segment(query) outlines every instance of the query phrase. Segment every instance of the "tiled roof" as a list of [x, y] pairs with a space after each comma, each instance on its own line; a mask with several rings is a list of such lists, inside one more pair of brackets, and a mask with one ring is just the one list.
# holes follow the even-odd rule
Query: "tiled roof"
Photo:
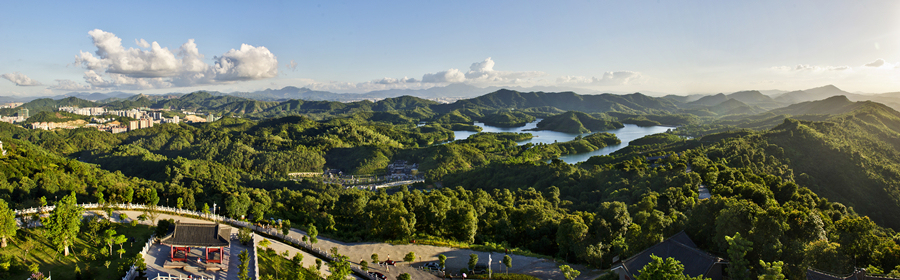
[[231, 233], [231, 227], [227, 226], [221, 226], [217, 224], [185, 223], [176, 223], [174, 229], [167, 235], [160, 240], [162, 244], [177, 246], [220, 247], [228, 246]]
[[639, 275], [639, 270], [652, 261], [651, 255], [655, 255], [664, 259], [671, 257], [679, 261], [684, 267], [684, 274], [694, 277], [701, 275], [706, 274], [712, 266], [719, 262], [723, 262], [723, 259], [700, 250], [692, 240], [682, 231], [630, 258], [625, 260], [623, 264], [628, 272], [636, 277]]

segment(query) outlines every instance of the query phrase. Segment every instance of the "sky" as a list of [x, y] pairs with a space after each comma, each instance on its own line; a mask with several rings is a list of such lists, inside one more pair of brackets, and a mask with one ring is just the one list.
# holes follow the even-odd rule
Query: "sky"
[[387, 89], [421, 89], [459, 82], [476, 86], [560, 87], [619, 93], [644, 92], [681, 94], [731, 92], [743, 90], [799, 90], [831, 84], [849, 92], [876, 93], [900, 91], [900, 1], [657, 1], [383, 1], [106, 1], [7, 1], [0, 14], [0, 96], [47, 96], [67, 93], [119, 91], [150, 94], [204, 90], [251, 91], [292, 86], [331, 91], [356, 93]]

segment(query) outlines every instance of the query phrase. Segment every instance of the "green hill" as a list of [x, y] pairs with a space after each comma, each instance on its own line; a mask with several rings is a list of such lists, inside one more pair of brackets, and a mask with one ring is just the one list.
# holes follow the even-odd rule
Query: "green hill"
[[[900, 229], [900, 197], [900, 123], [900, 113], [881, 104], [869, 102], [856, 102], [851, 112], [834, 116], [825, 121], [802, 121], [787, 119], [780, 125], [762, 134], [756, 140], [759, 145], [770, 145], [765, 149], [767, 154], [782, 159], [785, 164], [794, 170], [794, 178], [802, 185], [807, 186], [819, 195], [855, 208], [858, 213], [869, 216], [879, 223], [896, 229]], [[748, 165], [757, 162], [753, 158], [747, 158]]]
[[568, 133], [586, 133], [595, 131], [615, 129], [625, 127], [622, 123], [615, 121], [599, 119], [587, 114], [581, 112], [571, 111], [562, 114], [546, 118], [539, 122], [534, 130], [549, 130]]
[[476, 98], [460, 100], [455, 103], [437, 106], [445, 110], [464, 107], [473, 108], [510, 109], [522, 109], [540, 107], [551, 107], [568, 111], [579, 111], [589, 113], [595, 113], [612, 111], [650, 113], [670, 112], [677, 109], [674, 103], [669, 99], [651, 97], [638, 93], [623, 95], [610, 94], [590, 95], [580, 95], [573, 92], [558, 92], [554, 93], [536, 92], [523, 92], [503, 89]]
[[830, 97], [822, 100], [804, 102], [769, 111], [776, 114], [802, 115], [807, 114], [826, 114], [830, 115], [847, 113], [852, 111], [867, 103], [873, 103], [871, 102], [852, 102], [845, 96], [842, 95]]
[[528, 123], [536, 120], [536, 118], [530, 115], [520, 112], [502, 112], [484, 116], [480, 121], [487, 125], [491, 126], [506, 127], [518, 127], [523, 126]]

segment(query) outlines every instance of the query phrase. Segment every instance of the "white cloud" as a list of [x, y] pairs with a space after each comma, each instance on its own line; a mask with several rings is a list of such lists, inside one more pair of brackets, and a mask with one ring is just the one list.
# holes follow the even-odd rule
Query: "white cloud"
[[865, 66], [870, 67], [880, 67], [886, 64], [886, 62], [884, 59], [880, 59], [880, 58], [872, 62], [865, 64]]
[[221, 56], [215, 58], [215, 63], [214, 70], [216, 74], [216, 80], [225, 81], [241, 81], [262, 79], [276, 77], [278, 73], [278, 65], [276, 57], [266, 47], [255, 47], [247, 44], [243, 44], [239, 50], [233, 49]]
[[421, 82], [428, 83], [463, 83], [466, 79], [465, 75], [457, 69], [450, 68], [452, 69], [431, 74], [424, 74]]
[[97, 48], [94, 54], [82, 51], [76, 58], [75, 64], [87, 69], [84, 76], [86, 82], [95, 88], [139, 89], [165, 88], [174, 86], [183, 87], [206, 84], [213, 84], [264, 79], [278, 76], [278, 67], [277, 58], [265, 47], [255, 47], [244, 43], [239, 50], [232, 49], [221, 56], [214, 57], [214, 65], [207, 64], [193, 39], [189, 39], [185, 44], [173, 51], [161, 46], [156, 42], [149, 43], [143, 39], [135, 39], [135, 44], [144, 49], [122, 47], [122, 40], [112, 33], [97, 29], [88, 32]]
[[603, 86], [624, 85], [640, 80], [643, 76], [639, 72], [629, 71], [613, 71], [604, 73], [599, 77], [569, 76], [565, 76], [557, 78], [557, 84], [570, 84], [593, 85]]
[[26, 76], [26, 75], [16, 72], [12, 73], [8, 73], [0, 75], [0, 77], [4, 78], [14, 83], [18, 86], [37, 86], [41, 85], [41, 83]]
[[422, 83], [465, 83], [485, 85], [510, 85], [531, 82], [537, 77], [544, 76], [545, 73], [538, 71], [498, 71], [494, 70], [495, 62], [489, 57], [483, 61], [472, 63], [469, 71], [464, 73], [457, 69], [453, 68], [435, 73], [423, 74]]
[[286, 64], [286, 66], [287, 68], [293, 70], [291, 71], [296, 71], [297, 69], [298, 63], [296, 61], [292, 60], [291, 59], [290, 63]]
[[135, 44], [142, 48], [149, 48], [150, 46], [150, 44], [146, 41], [143, 39], [137, 40], [139, 39], [135, 39]]

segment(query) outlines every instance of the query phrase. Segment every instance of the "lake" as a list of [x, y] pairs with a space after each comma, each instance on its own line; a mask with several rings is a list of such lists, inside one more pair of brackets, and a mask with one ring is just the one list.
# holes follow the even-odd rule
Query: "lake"
[[[608, 146], [598, 150], [586, 153], [566, 155], [558, 159], [571, 164], [586, 161], [592, 156], [607, 155], [611, 153], [627, 146], [629, 142], [647, 135], [666, 132], [667, 130], [675, 128], [668, 126], [660, 126], [642, 127], [631, 124], [625, 124], [625, 127], [618, 129], [599, 131], [613, 133], [621, 140], [621, 144]], [[564, 142], [573, 140], [579, 135], [584, 136], [594, 133], [577, 134], [552, 131], [547, 130], [539, 131], [523, 131], [525, 130], [535, 128], [540, 119], [522, 126], [510, 128], [489, 126], [479, 122], [473, 124], [483, 128], [482, 132], [516, 132], [531, 133], [534, 137], [529, 140], [518, 142], [520, 145], [528, 143], [542, 143], [551, 144], [555, 142]], [[465, 139], [477, 132], [468, 131], [454, 131], [455, 139]]]

